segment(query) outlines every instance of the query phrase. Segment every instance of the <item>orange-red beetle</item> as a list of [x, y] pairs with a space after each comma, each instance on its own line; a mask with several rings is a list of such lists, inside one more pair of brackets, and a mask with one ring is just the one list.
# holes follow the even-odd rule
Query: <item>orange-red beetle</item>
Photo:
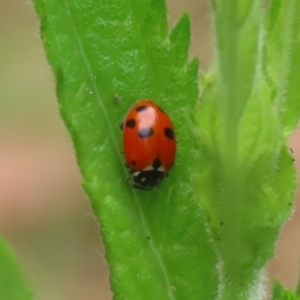
[[150, 100], [140, 100], [130, 109], [121, 125], [123, 130], [123, 141], [124, 153], [127, 165], [130, 170], [131, 175], [130, 180], [133, 187], [141, 189], [151, 189], [160, 182], [167, 176], [174, 163], [176, 151], [176, 141], [172, 122], [167, 114], [156, 104]]

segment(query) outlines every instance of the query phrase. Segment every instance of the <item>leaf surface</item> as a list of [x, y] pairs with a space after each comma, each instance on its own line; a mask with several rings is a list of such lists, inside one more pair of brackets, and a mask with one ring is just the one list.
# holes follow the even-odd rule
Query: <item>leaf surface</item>
[[28, 284], [25, 280], [18, 264], [15, 258], [12, 254], [10, 250], [1, 238], [0, 241], [0, 298], [7, 300], [26, 300], [33, 299], [32, 291]]
[[[198, 59], [187, 62], [187, 55], [190, 37], [190, 24], [188, 16], [184, 15], [169, 36], [165, 2], [161, 0], [82, 1], [78, 0], [33, 0], [41, 22], [41, 32], [48, 59], [53, 68], [57, 83], [57, 94], [62, 116], [71, 134], [82, 174], [84, 187], [89, 196], [101, 226], [110, 273], [110, 280], [115, 299], [210, 299], [216, 288], [215, 257], [208, 242], [200, 209], [195, 199], [190, 181], [190, 172], [196, 156], [197, 144], [187, 118], [187, 110], [194, 106], [198, 97]], [[126, 181], [127, 171], [124, 166], [119, 125], [129, 108], [138, 100], [147, 98], [155, 101], [171, 116], [175, 127], [178, 143], [176, 164], [162, 184], [151, 191], [133, 190]]]

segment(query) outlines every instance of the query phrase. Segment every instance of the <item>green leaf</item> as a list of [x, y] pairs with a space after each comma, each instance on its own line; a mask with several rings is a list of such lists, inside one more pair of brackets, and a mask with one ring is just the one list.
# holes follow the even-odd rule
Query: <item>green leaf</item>
[[[262, 275], [267, 261], [274, 255], [275, 243], [281, 227], [290, 215], [296, 186], [296, 176], [292, 158], [286, 142], [286, 128], [292, 124], [286, 121], [288, 115], [292, 116], [294, 129], [296, 116], [299, 116], [300, 108], [295, 106], [296, 99], [284, 102], [286, 112], [282, 115], [282, 107], [276, 99], [276, 90], [282, 86], [273, 80], [269, 74], [268, 55], [276, 45], [266, 45], [264, 38], [270, 35], [265, 32], [264, 9], [259, 0], [242, 0], [230, 1], [214, 0], [213, 4], [217, 54], [212, 73], [204, 76], [203, 93], [196, 117], [196, 121], [201, 144], [197, 167], [200, 172], [195, 177], [195, 186], [199, 195], [199, 200], [206, 213], [208, 225], [215, 251], [219, 254], [220, 286], [219, 295], [220, 299], [262, 299]], [[296, 82], [296, 76], [288, 72], [291, 79], [285, 87], [286, 91], [295, 91], [299, 86]], [[280, 7], [277, 12], [273, 11], [274, 16], [282, 13]], [[286, 1], [285, 6], [294, 6]]]
[[259, 34], [262, 18], [261, 1], [256, 0], [234, 1], [227, 1], [217, 0], [215, 8], [215, 24], [216, 40], [218, 52], [217, 61], [219, 71], [218, 76], [219, 93], [218, 95], [224, 107], [224, 125], [233, 127], [225, 130], [233, 129], [232, 137], [234, 137], [236, 122], [238, 122], [249, 97], [254, 80], [259, 51]]
[[266, 62], [266, 67], [268, 74], [274, 83], [274, 87], [276, 94], [276, 100], [281, 108], [282, 120], [285, 135], [290, 135], [294, 130], [297, 125], [299, 119], [300, 105], [300, 96], [299, 92], [300, 78], [299, 74], [300, 64], [300, 18], [299, 20], [300, 8], [297, 0], [286, 1], [278, 0], [273, 0], [271, 7], [267, 15], [267, 34], [266, 53], [267, 57]]
[[300, 273], [300, 270], [298, 270], [298, 281], [296, 289], [296, 295], [300, 297], [300, 278], [299, 274], [300, 274], [299, 271]]
[[296, 294], [295, 296], [294, 292], [284, 287], [278, 282], [276, 282], [273, 287], [273, 289], [272, 300], [298, 300], [300, 299]]
[[[89, 1], [71, 0], [33, 0], [41, 22], [41, 32], [48, 59], [55, 73], [61, 114], [72, 136], [80, 168], [83, 175], [84, 187], [89, 196], [101, 226], [110, 273], [110, 280], [115, 299], [210, 299], [217, 289], [216, 259], [209, 243], [201, 212], [194, 195], [190, 180], [190, 173], [197, 154], [197, 143], [187, 119], [187, 111], [194, 106], [198, 97], [198, 59], [187, 62], [187, 54], [190, 37], [190, 23], [187, 15], [183, 16], [168, 37], [166, 8], [164, 0], [114, 0]], [[150, 98], [163, 107], [174, 121], [178, 142], [178, 149], [176, 165], [162, 184], [152, 191], [133, 190], [126, 181], [127, 173], [121, 151], [121, 135], [119, 124], [132, 104], [142, 98]]]
[[177, 24], [172, 31], [170, 36], [170, 40], [174, 46], [175, 58], [176, 65], [175, 67], [179, 68], [183, 68], [186, 63], [188, 54], [188, 50], [190, 42], [190, 23], [188, 14], [184, 14], [180, 21]]
[[22, 300], [33, 299], [32, 292], [24, 278], [19, 266], [15, 258], [12, 254], [10, 250], [0, 237], [0, 298], [7, 300]]

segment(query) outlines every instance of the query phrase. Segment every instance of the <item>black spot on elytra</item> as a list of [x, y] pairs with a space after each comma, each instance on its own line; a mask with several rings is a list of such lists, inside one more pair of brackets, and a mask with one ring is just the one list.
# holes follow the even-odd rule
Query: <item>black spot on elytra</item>
[[135, 119], [128, 119], [130, 120], [126, 121], [126, 127], [129, 128], [134, 128], [136, 123]]
[[132, 162], [131, 160], [131, 165], [135, 166], [136, 165], [136, 161], [134, 159]]
[[146, 105], [143, 105], [139, 106], [135, 109], [137, 112], [141, 112], [147, 110], [148, 107]]
[[175, 135], [174, 137], [174, 132], [172, 128], [167, 127], [164, 129], [164, 133], [167, 138], [172, 140], [173, 138], [174, 140]]
[[161, 165], [161, 160], [157, 158], [158, 159], [155, 159], [152, 165], [155, 170], [159, 169]]
[[150, 137], [154, 133], [152, 128], [150, 127], [145, 127], [146, 128], [142, 128], [140, 131], [139, 129], [138, 136], [141, 138], [146, 138]]

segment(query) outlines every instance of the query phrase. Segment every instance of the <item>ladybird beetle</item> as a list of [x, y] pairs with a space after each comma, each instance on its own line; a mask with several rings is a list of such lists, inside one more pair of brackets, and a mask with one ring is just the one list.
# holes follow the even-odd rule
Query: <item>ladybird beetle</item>
[[174, 163], [176, 150], [176, 141], [172, 122], [167, 114], [156, 104], [150, 100], [140, 100], [130, 109], [121, 125], [123, 132], [123, 145], [126, 164], [130, 171], [130, 182], [134, 188], [146, 190], [151, 189], [163, 180], [168, 174]]

